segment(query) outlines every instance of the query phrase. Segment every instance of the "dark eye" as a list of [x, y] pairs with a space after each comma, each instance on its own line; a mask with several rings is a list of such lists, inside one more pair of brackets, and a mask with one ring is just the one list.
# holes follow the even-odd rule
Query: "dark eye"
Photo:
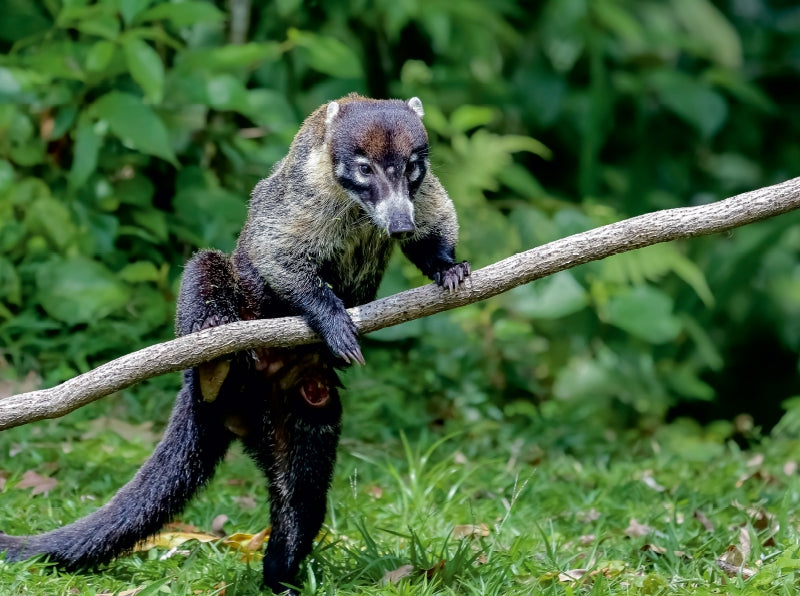
[[367, 175], [371, 173], [372, 169], [370, 165], [363, 163], [359, 165], [359, 169], [360, 171], [363, 175]]
[[411, 174], [416, 170], [417, 166], [417, 162], [415, 161], [411, 161], [407, 163], [405, 170], [406, 175], [410, 175]]

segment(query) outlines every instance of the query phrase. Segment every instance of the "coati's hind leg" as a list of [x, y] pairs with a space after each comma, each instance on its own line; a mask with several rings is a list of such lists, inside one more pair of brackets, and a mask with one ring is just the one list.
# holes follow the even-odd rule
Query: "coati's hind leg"
[[286, 584], [295, 581], [301, 562], [310, 552], [325, 517], [327, 494], [332, 478], [341, 426], [342, 407], [337, 389], [339, 380], [332, 369], [320, 361], [319, 353], [310, 350], [295, 360], [297, 347], [291, 355], [293, 361], [271, 379], [274, 389], [266, 414], [264, 434], [256, 438], [243, 438], [246, 447], [268, 476], [272, 528], [263, 565], [265, 585], [277, 593], [286, 591]]
[[[68, 568], [81, 568], [105, 562], [130, 549], [138, 542], [152, 535], [181, 510], [194, 493], [210, 479], [234, 436], [224, 425], [224, 417], [219, 410], [225, 403], [208, 403], [201, 393], [198, 369], [184, 372], [184, 385], [178, 394], [171, 418], [163, 437], [152, 455], [136, 474], [108, 503], [92, 514], [71, 524], [43, 534], [30, 536], [14, 536], [0, 535], [0, 553], [5, 552], [5, 561], [16, 561], [42, 554]], [[221, 253], [198, 253], [188, 265], [181, 288], [177, 321], [179, 334], [225, 321], [235, 314], [235, 289], [234, 278], [221, 260], [228, 261]]]

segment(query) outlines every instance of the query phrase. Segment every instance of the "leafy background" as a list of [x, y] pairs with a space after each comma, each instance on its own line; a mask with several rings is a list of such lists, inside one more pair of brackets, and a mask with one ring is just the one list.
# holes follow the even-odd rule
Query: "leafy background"
[[[181, 266], [197, 247], [233, 248], [253, 184], [282, 156], [305, 115], [321, 103], [355, 90], [376, 97], [420, 97], [425, 105], [434, 165], [459, 210], [462, 232], [459, 254], [479, 267], [525, 248], [643, 212], [708, 202], [791, 177], [800, 161], [800, 107], [796, 93], [800, 63], [800, 10], [790, 2], [569, 0], [531, 1], [360, 0], [248, 2], [121, 0], [0, 0], [0, 372], [10, 393], [18, 379], [49, 386], [126, 352], [170, 337]], [[494, 429], [499, 425], [539, 429], [552, 444], [571, 450], [620, 432], [648, 433], [675, 416], [731, 420], [745, 412], [767, 428], [779, 419], [784, 400], [800, 393], [798, 370], [800, 347], [800, 215], [791, 214], [726, 235], [658, 246], [579, 267], [486, 302], [374, 334], [364, 340], [368, 366], [347, 372], [348, 432], [370, 440], [429, 427]], [[132, 419], [165, 419], [178, 376], [171, 376], [122, 393], [123, 403]], [[381, 291], [386, 294], [424, 281], [409, 263], [395, 257]], [[726, 425], [728, 435], [750, 433], [748, 418]]]

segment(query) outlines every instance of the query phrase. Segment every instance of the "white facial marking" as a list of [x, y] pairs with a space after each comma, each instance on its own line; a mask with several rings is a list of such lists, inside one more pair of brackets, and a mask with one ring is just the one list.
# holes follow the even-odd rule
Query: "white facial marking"
[[357, 156], [354, 160], [355, 166], [353, 173], [353, 178], [358, 184], [365, 185], [369, 182], [369, 175], [363, 174], [361, 171], [361, 166], [366, 165], [370, 167], [370, 169], [375, 169], [370, 159], [366, 157], [362, 156]]

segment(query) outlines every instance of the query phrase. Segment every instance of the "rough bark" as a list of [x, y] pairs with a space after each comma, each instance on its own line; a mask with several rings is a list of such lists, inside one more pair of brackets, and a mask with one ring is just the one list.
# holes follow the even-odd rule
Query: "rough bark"
[[[489, 298], [523, 284], [587, 262], [658, 243], [721, 232], [800, 208], [800, 177], [785, 182], [745, 193], [712, 204], [654, 212], [584, 232], [531, 249], [475, 271], [462, 287], [452, 294], [432, 284], [403, 292], [348, 310], [360, 333], [366, 333]], [[119, 358], [52, 388], [27, 392], [0, 400], [0, 430], [42, 419], [59, 417], [90, 402], [151, 377], [184, 369], [236, 351], [258, 347], [292, 346], [319, 341], [301, 318], [288, 318], [237, 322], [206, 330], [146, 348]]]

